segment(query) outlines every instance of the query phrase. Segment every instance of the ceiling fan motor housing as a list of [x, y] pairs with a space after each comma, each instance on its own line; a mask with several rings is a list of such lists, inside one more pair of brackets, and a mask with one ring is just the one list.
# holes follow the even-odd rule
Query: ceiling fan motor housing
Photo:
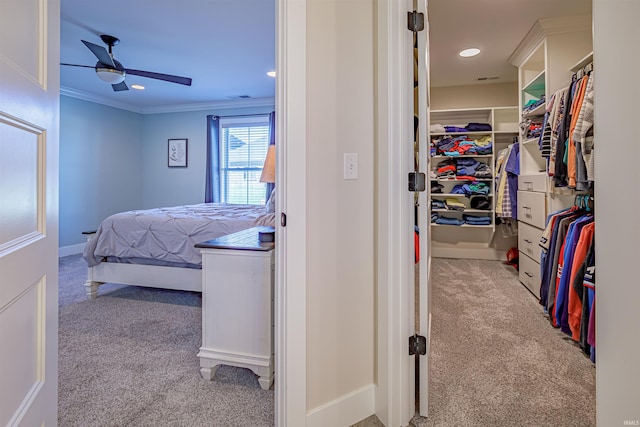
[[120, 83], [124, 81], [126, 76], [126, 72], [124, 68], [120, 62], [114, 59], [115, 69], [110, 66], [98, 61], [95, 67], [96, 73], [99, 78], [103, 81], [110, 84], [116, 84]]

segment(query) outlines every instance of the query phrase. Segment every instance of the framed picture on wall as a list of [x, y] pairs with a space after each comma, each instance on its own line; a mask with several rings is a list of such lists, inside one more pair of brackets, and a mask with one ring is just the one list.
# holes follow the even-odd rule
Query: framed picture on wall
[[188, 151], [188, 139], [168, 139], [168, 167], [187, 167]]

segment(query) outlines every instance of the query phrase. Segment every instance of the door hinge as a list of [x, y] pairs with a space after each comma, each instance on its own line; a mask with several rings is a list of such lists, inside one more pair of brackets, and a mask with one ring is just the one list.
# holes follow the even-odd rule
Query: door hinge
[[285, 213], [281, 213], [281, 225], [282, 227], [286, 227], [287, 221], [287, 217]]
[[418, 172], [410, 172], [408, 175], [408, 190], [412, 192], [420, 192], [425, 191], [425, 174]]
[[408, 29], [413, 32], [418, 32], [424, 30], [424, 14], [416, 11], [411, 11], [413, 12], [408, 12]]
[[426, 337], [419, 335], [415, 334], [409, 337], [409, 355], [426, 355]]

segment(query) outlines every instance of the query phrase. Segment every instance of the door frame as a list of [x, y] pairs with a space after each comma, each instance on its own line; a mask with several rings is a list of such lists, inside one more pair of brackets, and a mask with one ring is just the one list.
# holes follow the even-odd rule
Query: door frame
[[[408, 355], [407, 338], [413, 334], [414, 279], [413, 194], [406, 191], [407, 175], [413, 165], [413, 150], [398, 145], [400, 140], [412, 147], [413, 135], [413, 91], [403, 86], [412, 79], [411, 34], [406, 28], [406, 12], [411, 9], [411, 1], [377, 0], [374, 26], [376, 58], [375, 114], [377, 118], [375, 164], [376, 176], [375, 198], [376, 220], [375, 236], [376, 278], [376, 352], [375, 377], [376, 381], [375, 412], [385, 425], [408, 425], [415, 409], [414, 389], [415, 383], [413, 358]], [[307, 425], [306, 391], [307, 387], [306, 342], [306, 200], [295, 195], [306, 194], [306, 90], [309, 83], [306, 78], [306, 0], [277, 0], [276, 75], [277, 144], [277, 163], [276, 212], [286, 212], [288, 219], [286, 227], [278, 226], [275, 314], [276, 382], [276, 425]]]
[[[306, 425], [307, 406], [306, 322], [306, 198], [294, 196], [306, 193], [306, 0], [276, 0], [276, 147], [276, 172], [276, 221], [278, 240], [276, 247], [275, 322], [275, 361], [276, 369], [275, 392], [275, 426], [295, 425], [300, 426]], [[280, 215], [284, 211], [289, 219], [284, 227], [280, 221]]]

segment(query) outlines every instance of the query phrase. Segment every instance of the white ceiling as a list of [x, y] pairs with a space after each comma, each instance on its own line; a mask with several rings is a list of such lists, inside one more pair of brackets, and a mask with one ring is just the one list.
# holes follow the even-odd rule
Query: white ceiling
[[[499, 79], [486, 81], [486, 83], [498, 83], [518, 80], [515, 67], [508, 63], [508, 58], [538, 19], [585, 14], [591, 13], [591, 0], [428, 0], [430, 51], [430, 81], [433, 86], [452, 86], [478, 84], [478, 77], [499, 77]], [[462, 58], [457, 55], [460, 50], [470, 47], [481, 48], [481, 54], [471, 58]]]
[[[191, 77], [194, 81], [191, 87], [130, 75], [125, 79], [128, 85], [138, 83], [146, 86], [146, 90], [113, 92], [111, 86], [99, 80], [92, 69], [61, 66], [61, 86], [63, 93], [141, 112], [187, 105], [220, 103], [246, 95], [258, 101], [275, 96], [275, 80], [265, 73], [275, 68], [275, 0], [183, 0], [179, 2], [150, 0], [113, 0], [107, 1], [61, 0], [61, 62], [94, 66], [97, 60], [80, 40], [102, 45], [99, 34], [108, 34], [118, 37], [121, 41], [114, 49], [114, 56], [127, 68]], [[437, 86], [478, 84], [477, 77], [500, 77], [487, 83], [516, 81], [515, 68], [508, 63], [507, 59], [538, 18], [590, 13], [592, 0], [429, 0], [431, 84]], [[480, 56], [465, 59], [457, 56], [459, 50], [472, 46], [482, 49]]]

